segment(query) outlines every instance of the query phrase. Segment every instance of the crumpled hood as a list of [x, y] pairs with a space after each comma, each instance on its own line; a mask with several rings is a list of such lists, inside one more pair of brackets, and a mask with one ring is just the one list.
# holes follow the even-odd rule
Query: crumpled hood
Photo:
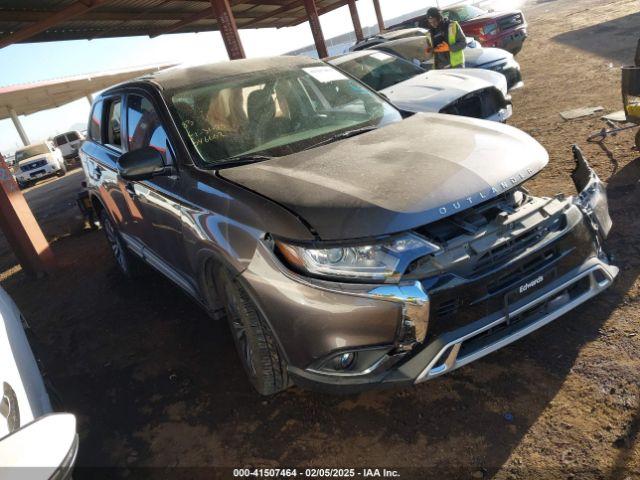
[[502, 193], [534, 175], [548, 163], [548, 154], [541, 145], [525, 133], [512, 127], [492, 122], [442, 114], [417, 114], [409, 119], [348, 139], [287, 156], [220, 171], [221, 176], [279, 203], [302, 218], [324, 240], [354, 239], [399, 232], [423, 225], [456, 213]]
[[381, 92], [386, 95], [393, 104], [403, 110], [414, 112], [437, 112], [454, 101], [474, 91], [494, 86], [502, 90], [500, 83], [502, 81], [506, 90], [506, 82], [503, 75], [489, 71], [480, 71], [480, 74], [474, 74], [475, 69], [453, 69], [451, 70], [433, 70], [416, 76], [410, 79], [382, 90]]

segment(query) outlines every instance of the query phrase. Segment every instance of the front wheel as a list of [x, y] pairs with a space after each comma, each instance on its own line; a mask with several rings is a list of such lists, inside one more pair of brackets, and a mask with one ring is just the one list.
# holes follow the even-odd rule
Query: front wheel
[[245, 371], [255, 389], [262, 395], [272, 395], [287, 388], [290, 384], [287, 373], [286, 363], [279, 351], [277, 344], [269, 327], [244, 288], [231, 274], [226, 268], [220, 268], [217, 273], [216, 283], [225, 303], [225, 308], [236, 348], [238, 352]]
[[100, 211], [100, 222], [119, 269], [127, 278], [134, 278], [140, 275], [142, 267], [142, 261], [134, 256], [125, 245], [114, 224], [105, 210]]

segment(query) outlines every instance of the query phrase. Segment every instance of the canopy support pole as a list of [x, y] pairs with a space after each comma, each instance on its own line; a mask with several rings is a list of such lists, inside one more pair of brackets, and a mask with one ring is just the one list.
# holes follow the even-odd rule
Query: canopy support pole
[[326, 44], [322, 30], [315, 1], [316, 0], [303, 0], [307, 14], [308, 20], [314, 40], [319, 58], [325, 58], [329, 56]]
[[22, 141], [24, 146], [30, 145], [30, 141], [25, 131], [15, 110], [11, 108], [9, 112], [14, 125]]
[[0, 228], [25, 272], [34, 276], [40, 276], [53, 270], [54, 264], [54, 258], [49, 244], [46, 239], [16, 182], [5, 162], [4, 157], [0, 153]]
[[364, 36], [355, 0], [349, 0], [348, 4], [352, 20], [357, 41], [359, 42], [363, 40]]
[[211, 0], [212, 9], [217, 21], [219, 30], [221, 34], [227, 50], [228, 54], [230, 60], [242, 59], [246, 58], [243, 46], [240, 37], [236, 21], [228, 0]]
[[385, 30], [385, 26], [381, 8], [379, 0], [373, 0], [374, 8], [376, 13], [377, 21], [380, 32], [382, 32]]

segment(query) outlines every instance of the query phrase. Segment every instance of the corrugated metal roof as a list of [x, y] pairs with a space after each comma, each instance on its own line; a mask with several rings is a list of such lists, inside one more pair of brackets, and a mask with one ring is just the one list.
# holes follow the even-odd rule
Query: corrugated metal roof
[[153, 65], [155, 66], [137, 67], [123, 70], [94, 73], [24, 84], [6, 86], [0, 88], [0, 120], [9, 117], [11, 108], [19, 115], [27, 115], [38, 111], [57, 107], [78, 99], [84, 96], [109, 87], [118, 83], [171, 66], [172, 65]]
[[[100, 4], [84, 12], [52, 24], [47, 29], [21, 41], [28, 42], [44, 42], [49, 41], [147, 35], [156, 36], [165, 33], [181, 33], [218, 30], [210, 0], [0, 0], [0, 42], [11, 38], [12, 34], [41, 22], [50, 20], [55, 14], [73, 6]], [[296, 25], [307, 20], [305, 10], [301, 0], [229, 0], [239, 28], [278, 28]], [[347, 4], [347, 0], [315, 0], [318, 12], [323, 14]]]

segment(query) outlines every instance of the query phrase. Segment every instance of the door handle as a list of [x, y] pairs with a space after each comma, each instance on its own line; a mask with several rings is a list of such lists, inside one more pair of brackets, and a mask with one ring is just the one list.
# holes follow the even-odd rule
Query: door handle
[[125, 189], [130, 196], [130, 197], [135, 198], [139, 197], [135, 190], [135, 185], [132, 183], [128, 183], [125, 185]]

